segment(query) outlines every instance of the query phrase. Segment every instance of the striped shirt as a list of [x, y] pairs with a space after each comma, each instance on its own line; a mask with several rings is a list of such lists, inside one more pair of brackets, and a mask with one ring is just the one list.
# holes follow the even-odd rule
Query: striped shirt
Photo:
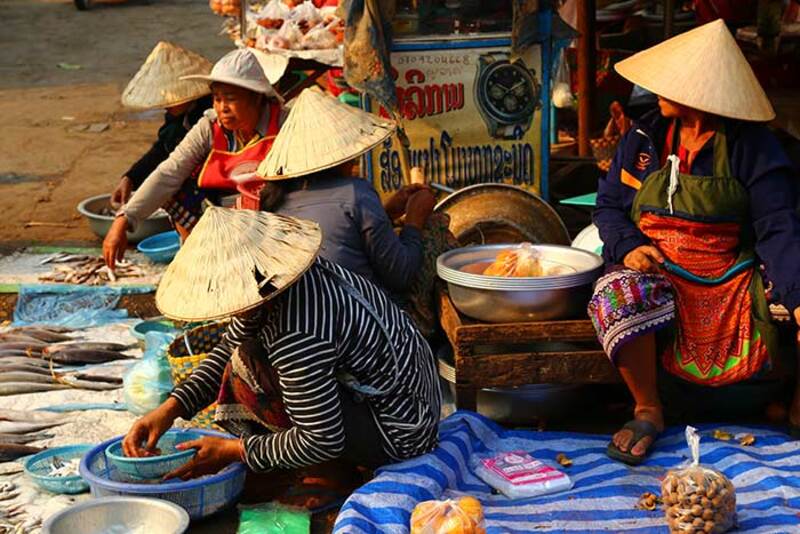
[[[260, 336], [271, 363], [277, 373], [286, 410], [293, 426], [284, 432], [251, 436], [245, 439], [246, 464], [254, 471], [305, 466], [333, 459], [343, 454], [345, 439], [337, 376], [347, 373], [360, 384], [386, 393], [366, 397], [382, 439], [382, 447], [391, 459], [401, 460], [428, 452], [436, 446], [441, 400], [435, 361], [430, 348], [409, 317], [375, 284], [319, 257], [315, 264], [294, 284], [256, 315], [234, 318], [222, 341], [186, 381], [171, 393], [191, 415], [216, 400], [224, 369], [234, 349], [246, 339]], [[373, 308], [386, 326], [396, 357], [392, 354], [383, 331], [373, 316], [344, 287], [343, 283], [325, 269], [331, 269], [351, 284]]]

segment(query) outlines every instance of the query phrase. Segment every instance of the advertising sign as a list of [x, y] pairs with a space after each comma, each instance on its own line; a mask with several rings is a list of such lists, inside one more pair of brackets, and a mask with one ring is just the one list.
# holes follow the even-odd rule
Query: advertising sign
[[[426, 43], [401, 43], [391, 56], [401, 117], [410, 143], [410, 164], [423, 168], [428, 181], [456, 189], [479, 183], [504, 183], [517, 185], [532, 191], [538, 191], [539, 179], [541, 101], [540, 96], [540, 47], [531, 47], [525, 57], [510, 62], [509, 45], [496, 38], [491, 41], [457, 41]], [[403, 186], [397, 140], [389, 140], [367, 156], [368, 176], [383, 198]]]

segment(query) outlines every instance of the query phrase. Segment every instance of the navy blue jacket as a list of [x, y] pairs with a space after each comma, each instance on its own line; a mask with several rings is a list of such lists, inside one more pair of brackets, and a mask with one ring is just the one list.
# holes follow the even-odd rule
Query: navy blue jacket
[[[727, 136], [730, 170], [750, 194], [750, 217], [756, 237], [756, 253], [766, 266], [767, 274], [774, 284], [773, 295], [791, 311], [800, 305], [800, 221], [795, 210], [797, 194], [793, 172], [790, 162], [775, 138], [765, 126], [759, 124], [723, 119]], [[622, 139], [607, 175], [599, 181], [596, 208], [592, 217], [604, 243], [603, 253], [606, 263], [621, 264], [627, 252], [650, 242], [631, 220], [630, 213], [636, 191], [634, 180], [643, 181], [660, 167], [660, 160], [669, 124], [656, 109], [643, 116]], [[713, 168], [713, 138], [701, 150], [694, 159], [690, 173], [697, 175], [711, 175]]]

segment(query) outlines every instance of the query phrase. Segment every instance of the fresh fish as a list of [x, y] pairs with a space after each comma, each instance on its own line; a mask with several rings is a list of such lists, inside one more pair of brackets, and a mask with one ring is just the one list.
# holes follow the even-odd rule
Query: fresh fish
[[101, 375], [97, 375], [82, 373], [77, 373], [70, 376], [76, 379], [96, 382], [100, 382], [112, 384], [123, 384], [123, 379], [119, 377], [105, 376]]
[[[18, 364], [34, 366], [44, 368], [50, 368], [50, 362], [43, 360], [39, 357], [23, 356], [15, 356], [7, 355], [7, 356], [0, 354], [0, 364], [4, 365], [9, 364]], [[57, 368], [60, 366], [54, 366]]]
[[32, 328], [25, 331], [23, 335], [45, 343], [54, 343], [74, 340], [74, 338], [70, 336], [45, 329], [40, 329]]
[[118, 389], [122, 386], [119, 384], [113, 384], [102, 382], [97, 382], [82, 380], [78, 380], [63, 378], [64, 382], [68, 383], [72, 387], [79, 389], [82, 389], [98, 391], [113, 390]]
[[21, 457], [26, 456], [40, 452], [44, 449], [41, 448], [15, 444], [6, 444], [0, 443], [0, 462], [11, 461], [15, 460]]
[[34, 350], [38, 349], [38, 353], [47, 346], [47, 343], [42, 342], [6, 342], [0, 343], [0, 351], [5, 350]]
[[109, 342], [82, 342], [69, 342], [52, 344], [43, 349], [43, 353], [53, 353], [66, 350], [78, 350], [101, 351], [119, 352], [131, 349], [136, 347], [136, 345], [127, 345]]
[[54, 325], [48, 325], [32, 325], [17, 327], [10, 330], [9, 332], [14, 333], [24, 333], [29, 330], [44, 330], [55, 333], [68, 333], [76, 331], [69, 327]]
[[[34, 373], [44, 375], [51, 375], [51, 371], [47, 368], [24, 364], [7, 364], [3, 363], [3, 360], [0, 360], [0, 373], [17, 371]], [[3, 415], [0, 411], [0, 419], [3, 419]]]
[[43, 265], [51, 263], [61, 263], [74, 262], [85, 261], [92, 258], [92, 256], [81, 254], [60, 253], [56, 253], [43, 259], [38, 264]]
[[0, 383], [0, 396], [5, 396], [50, 391], [65, 389], [69, 389], [70, 386], [59, 384], [29, 383], [31, 382], [9, 382], [7, 383]]
[[0, 413], [0, 420], [25, 422], [50, 423], [60, 423], [64, 421], [64, 416], [50, 413], [28, 410], [21, 410], [3, 409]]
[[4, 334], [0, 334], [0, 342], [11, 342], [36, 343], [40, 343], [41, 340], [25, 335], [21, 334], [13, 334], [8, 333]]
[[[52, 376], [44, 374], [34, 373], [23, 371], [11, 371], [0, 374], [0, 384], [9, 383], [34, 383], [45, 384], [56, 383]], [[2, 419], [2, 415], [0, 415], [0, 419]]]
[[54, 438], [53, 434], [42, 432], [36, 432], [38, 433], [20, 434], [0, 433], [0, 443], [5, 443], [26, 444], [35, 441], [37, 441]]
[[50, 353], [45, 356], [47, 359], [60, 364], [79, 364], [102, 363], [118, 360], [129, 359], [133, 359], [132, 357], [119, 352], [103, 350], [71, 349], [66, 349]]
[[[14, 350], [7, 349], [9, 350], [0, 350], [0, 358], [4, 359], [9, 357], [13, 357], [30, 358], [34, 357], [34, 352], [30, 352], [25, 350], [12, 349]], [[38, 358], [42, 353], [35, 353], [35, 357]]]
[[23, 434], [37, 432], [67, 423], [68, 421], [63, 418], [59, 421], [43, 422], [30, 422], [8, 421], [0, 421], [0, 433], [13, 434]]

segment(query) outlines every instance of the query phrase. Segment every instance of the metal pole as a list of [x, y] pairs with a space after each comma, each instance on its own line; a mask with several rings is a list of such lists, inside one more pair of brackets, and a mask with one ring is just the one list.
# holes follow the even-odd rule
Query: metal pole
[[579, 154], [582, 158], [591, 156], [590, 139], [595, 100], [596, 52], [596, 40], [595, 27], [596, 5], [595, 0], [580, 0], [578, 4], [577, 17], [579, 37], [578, 44], [577, 64], [578, 68], [578, 144]]
[[675, 0], [664, 0], [663, 4], [664, 10], [664, 40], [668, 39], [673, 36], [674, 32], [674, 20], [675, 4]]
[[542, 103], [540, 141], [540, 184], [539, 191], [540, 195], [545, 201], [549, 200], [550, 191], [549, 186], [550, 131], [555, 127], [551, 120], [552, 101], [551, 80], [553, 61], [552, 30], [552, 20], [553, 14], [550, 9], [543, 9], [538, 15], [540, 28], [543, 39], [541, 51], [541, 69], [542, 73], [541, 94]]
[[240, 12], [239, 16], [240, 22], [240, 38], [242, 42], [243, 46], [247, 46], [247, 22], [246, 18], [247, 6], [247, 0], [240, 0]]

